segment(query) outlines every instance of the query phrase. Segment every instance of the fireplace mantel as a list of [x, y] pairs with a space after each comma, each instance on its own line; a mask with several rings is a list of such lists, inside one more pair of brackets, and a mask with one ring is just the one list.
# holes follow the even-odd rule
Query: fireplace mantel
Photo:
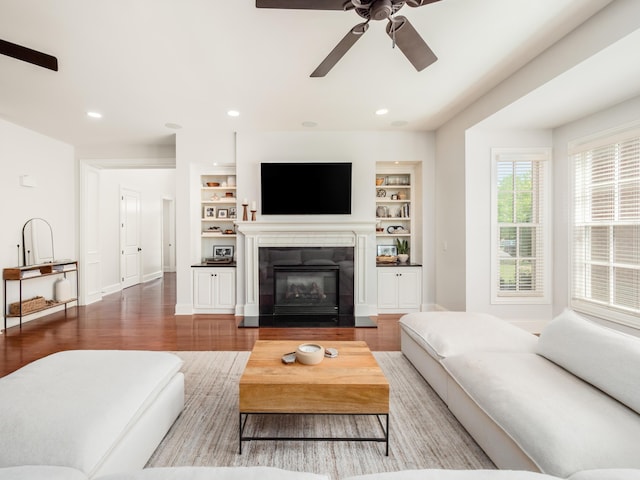
[[343, 222], [311, 221], [295, 221], [289, 222], [249, 221], [240, 221], [236, 222], [238, 231], [246, 236], [255, 235], [284, 234], [296, 233], [305, 235], [309, 233], [317, 235], [336, 233], [342, 236], [346, 234], [356, 235], [373, 233], [375, 230], [375, 222], [367, 221], [349, 221]]
[[[258, 248], [263, 247], [322, 247], [349, 246], [354, 248], [354, 315], [368, 316], [375, 312], [375, 299], [374, 270], [375, 266], [373, 250], [375, 243], [375, 221], [299, 221], [293, 220], [289, 222], [251, 221], [236, 222], [238, 232], [244, 237], [244, 260], [246, 284], [246, 302], [244, 306], [244, 316], [259, 316], [259, 277]], [[371, 261], [366, 260], [371, 256]]]

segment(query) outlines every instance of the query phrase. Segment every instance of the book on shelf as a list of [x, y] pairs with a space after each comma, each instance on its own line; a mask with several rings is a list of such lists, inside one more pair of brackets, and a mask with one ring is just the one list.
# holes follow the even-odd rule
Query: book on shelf
[[23, 279], [27, 278], [31, 278], [36, 277], [41, 275], [41, 274], [40, 270], [36, 269], [34, 270], [26, 270], [22, 272], [21, 277]]
[[74, 270], [76, 269], [76, 265], [72, 263], [71, 264], [55, 265], [53, 266], [53, 270], [56, 271], [69, 271]]

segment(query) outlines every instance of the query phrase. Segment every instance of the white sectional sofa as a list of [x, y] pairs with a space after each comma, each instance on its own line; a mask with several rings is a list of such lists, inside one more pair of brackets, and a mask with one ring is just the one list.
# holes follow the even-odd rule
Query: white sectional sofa
[[[640, 480], [640, 420], [640, 340], [592, 324], [568, 311], [545, 330], [540, 339], [488, 315], [448, 313], [411, 314], [402, 318], [402, 349], [428, 380], [434, 383], [448, 406], [502, 470], [412, 470], [356, 476], [333, 480], [560, 480]], [[50, 355], [0, 379], [0, 480], [331, 480], [328, 476], [268, 467], [202, 467], [142, 468], [184, 406], [184, 379], [179, 356], [161, 352], [117, 351], [70, 351]]]
[[[581, 472], [599, 469], [640, 469], [640, 339], [591, 322], [568, 310], [548, 324], [539, 339], [504, 321], [484, 315], [443, 312], [408, 314], [400, 320], [402, 351], [443, 399], [454, 414], [499, 468], [538, 471], [564, 478]], [[640, 471], [627, 470], [623, 474], [640, 476]]]
[[184, 407], [184, 376], [180, 371], [183, 361], [177, 356], [169, 353], [141, 351], [110, 351], [86, 350], [58, 352], [31, 363], [0, 379], [0, 466], [8, 478], [86, 479], [112, 473], [143, 468], [149, 458]]

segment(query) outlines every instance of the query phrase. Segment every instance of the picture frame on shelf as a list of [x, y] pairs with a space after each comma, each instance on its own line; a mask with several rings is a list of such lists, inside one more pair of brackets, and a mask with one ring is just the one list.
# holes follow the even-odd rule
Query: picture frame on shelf
[[204, 209], [204, 218], [210, 219], [215, 218], [216, 218], [216, 207], [210, 206], [206, 206]]
[[236, 219], [237, 217], [237, 208], [235, 207], [231, 207], [227, 210], [229, 210], [228, 214], [228, 218], [232, 219]]
[[377, 256], [396, 256], [397, 254], [397, 247], [394, 245], [377, 245]]
[[229, 213], [228, 209], [224, 208], [226, 209], [219, 208], [217, 211], [217, 218], [223, 219], [224, 218], [228, 218], [229, 215], [227, 214]]
[[222, 246], [213, 246], [213, 259], [228, 258], [233, 258], [234, 251], [234, 247], [229, 245]]

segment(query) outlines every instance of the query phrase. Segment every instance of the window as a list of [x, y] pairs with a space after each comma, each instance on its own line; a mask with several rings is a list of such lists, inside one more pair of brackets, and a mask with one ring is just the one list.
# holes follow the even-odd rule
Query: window
[[492, 303], [550, 303], [550, 276], [548, 248], [549, 240], [548, 196], [546, 192], [548, 188], [548, 161], [550, 157], [550, 149], [492, 149], [493, 165], [492, 244]]
[[570, 151], [574, 169], [574, 199], [572, 275], [572, 307], [607, 319], [634, 326], [640, 326], [640, 220], [640, 129], [628, 129], [580, 145], [571, 147]]

